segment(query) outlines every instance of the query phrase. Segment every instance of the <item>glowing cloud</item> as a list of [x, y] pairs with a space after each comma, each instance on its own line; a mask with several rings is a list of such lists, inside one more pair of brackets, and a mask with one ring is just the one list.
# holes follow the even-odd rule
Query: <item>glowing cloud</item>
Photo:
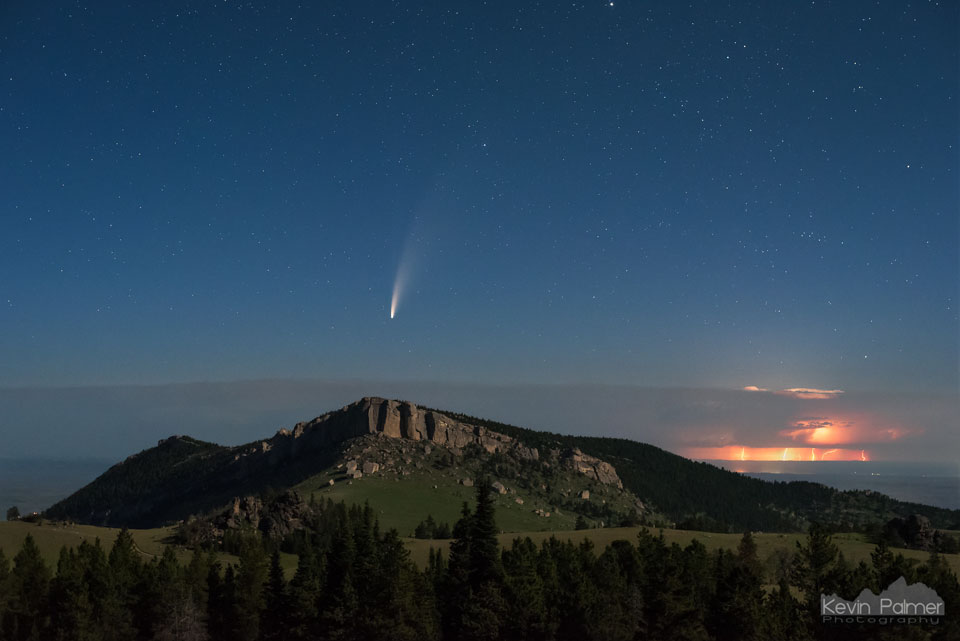
[[778, 395], [807, 400], [827, 400], [836, 398], [844, 393], [844, 390], [836, 389], [825, 389], [798, 387], [794, 388], [789, 388], [777, 391], [753, 385], [742, 387], [742, 391], [753, 392], [773, 393]]
[[807, 444], [828, 446], [857, 443], [879, 443], [895, 441], [924, 431], [896, 426], [877, 424], [882, 419], [868, 414], [860, 414], [850, 417], [808, 417], [795, 420], [790, 428], [782, 431], [779, 434]]
[[788, 388], [775, 393], [777, 394], [805, 400], [823, 400], [836, 398], [845, 392], [838, 389], [830, 390], [811, 388]]
[[832, 445], [852, 442], [855, 438], [850, 429], [852, 423], [848, 421], [843, 422], [830, 420], [823, 417], [814, 417], [795, 421], [792, 429], [781, 431], [782, 435], [810, 444]]

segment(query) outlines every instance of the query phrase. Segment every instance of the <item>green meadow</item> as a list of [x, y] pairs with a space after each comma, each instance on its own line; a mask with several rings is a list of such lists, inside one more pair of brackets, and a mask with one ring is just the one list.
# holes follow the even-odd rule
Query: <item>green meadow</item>
[[[14, 556], [28, 533], [32, 534], [44, 558], [55, 569], [60, 549], [64, 546], [77, 546], [83, 541], [93, 543], [97, 538], [108, 551], [119, 530], [112, 528], [46, 522], [42, 525], [19, 522], [0, 522], [0, 545], [8, 559]], [[599, 551], [615, 540], [635, 541], [640, 528], [606, 528], [583, 530], [505, 532], [499, 536], [501, 545], [509, 546], [515, 538], [529, 537], [539, 543], [553, 536], [563, 540], [569, 539], [577, 542], [588, 538]], [[758, 533], [754, 535], [760, 559], [765, 561], [770, 572], [774, 571], [777, 563], [789, 558], [796, 548], [796, 543], [806, 537], [801, 534]], [[725, 549], [736, 550], [741, 534], [723, 534], [695, 531], [663, 529], [663, 536], [668, 544], [688, 545], [695, 538], [709, 550]], [[169, 545], [174, 527], [131, 531], [137, 547], [145, 561], [161, 555], [165, 545]], [[848, 561], [855, 564], [862, 560], [868, 563], [875, 546], [866, 540], [863, 535], [846, 533], [834, 535], [834, 540]], [[405, 542], [413, 560], [420, 566], [426, 566], [430, 548], [438, 548], [448, 553], [450, 540], [422, 540], [407, 538]], [[921, 562], [928, 558], [928, 553], [917, 550], [895, 549], [906, 557]], [[292, 575], [297, 563], [295, 555], [283, 554], [282, 559], [287, 575]], [[943, 555], [954, 571], [960, 573], [960, 554]], [[191, 551], [179, 547], [174, 549], [181, 561], [188, 561]], [[235, 557], [224, 554], [220, 557], [225, 564], [237, 562]], [[497, 518], [502, 527], [507, 521], [498, 509]], [[446, 520], [446, 513], [435, 510], [434, 515]], [[400, 510], [411, 506], [400, 502], [395, 509]], [[653, 534], [659, 534], [660, 530], [653, 530]]]
[[[612, 542], [618, 540], [626, 540], [634, 542], [641, 528], [635, 527], [546, 532], [529, 532], [503, 533], [498, 537], [502, 546], [510, 546], [515, 538], [529, 537], [538, 544], [552, 536], [562, 540], [570, 540], [578, 542], [588, 538], [599, 551]], [[676, 543], [682, 547], [697, 539], [710, 551], [721, 549], [736, 550], [742, 535], [671, 529], [651, 530], [655, 536], [662, 532], [667, 545]], [[791, 534], [759, 533], [754, 535], [759, 558], [766, 563], [768, 570], [773, 571], [779, 558], [788, 558], [796, 549], [796, 543], [804, 541], [806, 535], [797, 533]], [[855, 564], [862, 560], [869, 564], [875, 545], [866, 540], [862, 534], [844, 533], [832, 537], [849, 563]], [[407, 546], [413, 560], [423, 567], [427, 564], [430, 547], [439, 548], [448, 553], [449, 541], [408, 539]], [[929, 553], [920, 550], [894, 549], [894, 553], [902, 553], [904, 557], [922, 562], [929, 558]], [[954, 571], [960, 573], [960, 554], [943, 555]]]
[[[368, 502], [376, 513], [382, 529], [394, 528], [403, 536], [411, 536], [417, 525], [430, 514], [438, 522], [447, 522], [452, 526], [460, 518], [463, 502], [474, 505], [475, 489], [458, 484], [455, 475], [441, 472], [420, 472], [399, 478], [384, 476], [367, 476], [352, 482], [338, 480], [332, 487], [328, 483], [331, 475], [317, 475], [300, 484], [297, 489], [305, 495], [312, 493], [317, 500], [330, 500], [361, 504]], [[541, 499], [520, 491], [495, 496], [498, 524], [504, 531], [527, 532], [570, 530], [574, 528], [576, 514], [555, 511]], [[549, 517], [536, 515], [536, 508], [550, 513]], [[523, 503], [517, 503], [518, 497]]]

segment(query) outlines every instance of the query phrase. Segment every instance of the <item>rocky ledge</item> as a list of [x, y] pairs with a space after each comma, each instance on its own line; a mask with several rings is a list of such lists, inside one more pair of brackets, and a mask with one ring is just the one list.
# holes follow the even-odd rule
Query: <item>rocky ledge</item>
[[234, 461], [241, 463], [252, 462], [250, 458], [267, 457], [277, 463], [347, 440], [371, 435], [385, 438], [421, 441], [447, 449], [457, 456], [461, 456], [464, 448], [474, 443], [488, 452], [505, 454], [521, 460], [540, 461], [544, 457], [598, 481], [622, 489], [623, 485], [612, 465], [575, 449], [561, 452], [553, 451], [544, 454], [507, 435], [452, 418], [442, 413], [421, 408], [411, 402], [391, 400], [375, 397], [366, 397], [361, 400], [307, 422], [297, 423], [292, 430], [282, 429], [272, 438], [236, 451]]

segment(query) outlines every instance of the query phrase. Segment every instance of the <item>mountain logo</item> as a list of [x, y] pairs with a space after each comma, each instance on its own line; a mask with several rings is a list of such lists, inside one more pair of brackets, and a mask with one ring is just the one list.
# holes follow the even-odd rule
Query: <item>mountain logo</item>
[[922, 583], [907, 584], [905, 577], [900, 577], [878, 595], [866, 588], [853, 600], [845, 600], [836, 594], [826, 595], [821, 594], [821, 619], [823, 623], [869, 623], [885, 625], [893, 623], [924, 624], [937, 624], [945, 612], [944, 600], [933, 589]]

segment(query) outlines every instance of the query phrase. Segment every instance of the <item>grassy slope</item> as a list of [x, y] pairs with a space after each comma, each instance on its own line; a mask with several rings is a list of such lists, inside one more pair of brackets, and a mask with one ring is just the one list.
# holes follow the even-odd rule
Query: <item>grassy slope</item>
[[[499, 535], [501, 545], [509, 546], [515, 538], [528, 536], [538, 544], [553, 535], [562, 540], [580, 541], [588, 537], [599, 551], [615, 540], [635, 541], [640, 528], [608, 528], [579, 531], [506, 533]], [[736, 550], [741, 534], [710, 533], [694, 531], [664, 529], [663, 534], [668, 545], [674, 543], [685, 546], [696, 538], [711, 551], [722, 548]], [[754, 535], [760, 559], [767, 562], [776, 550], [796, 551], [796, 542], [805, 540], [805, 534], [760, 533]], [[862, 560], [870, 564], [870, 554], [876, 547], [859, 534], [839, 534], [834, 536], [834, 540], [848, 561], [855, 564]], [[443, 548], [446, 555], [450, 541], [409, 539], [406, 543], [413, 559], [419, 566], [426, 566], [430, 547]], [[923, 562], [929, 557], [929, 553], [917, 550], [895, 549], [894, 553], [901, 553], [907, 558]], [[954, 571], [960, 574], [960, 554], [943, 555]]]
[[[108, 548], [116, 536], [118, 529], [79, 525], [61, 526], [46, 524], [42, 526], [18, 522], [0, 522], [0, 545], [9, 560], [15, 555], [27, 533], [32, 534], [45, 560], [51, 568], [55, 568], [62, 545], [74, 546], [85, 540], [92, 542], [99, 537], [103, 545]], [[599, 550], [615, 540], [635, 540], [639, 528], [608, 528], [577, 531], [573, 530], [549, 532], [538, 531], [505, 533], [500, 535], [501, 544], [509, 546], [515, 538], [528, 536], [538, 543], [552, 536], [577, 541], [589, 538]], [[722, 534], [668, 529], [663, 531], [666, 541], [684, 546], [696, 538], [710, 550], [722, 548], [735, 550], [740, 538], [740, 534]], [[803, 534], [762, 533], [754, 535], [757, 543], [759, 558], [769, 560], [776, 550], [785, 550], [792, 553], [796, 548], [796, 542], [805, 539]], [[130, 530], [146, 561], [161, 553], [173, 528], [159, 528], [147, 530]], [[833, 538], [847, 559], [854, 564], [862, 560], [870, 564], [870, 554], [875, 547], [858, 534], [839, 534]], [[450, 541], [409, 539], [405, 542], [413, 560], [422, 567], [426, 565], [430, 547], [447, 549]], [[296, 556], [283, 553], [282, 560], [288, 578], [292, 578], [297, 562]], [[908, 558], [923, 562], [929, 554], [916, 550], [897, 550]], [[953, 570], [960, 575], [960, 554], [944, 555]], [[177, 553], [182, 562], [188, 562], [191, 552], [178, 548]], [[236, 563], [238, 558], [221, 554], [220, 559], [225, 563]], [[498, 523], [509, 517], [502, 510], [498, 510]]]
[[[396, 528], [402, 536], [410, 536], [415, 528], [429, 514], [438, 522], [448, 522], [451, 526], [460, 518], [461, 508], [465, 501], [473, 506], [475, 495], [475, 488], [459, 485], [455, 474], [439, 471], [414, 473], [397, 480], [388, 476], [366, 476], [351, 483], [341, 480], [333, 486], [327, 485], [331, 475], [317, 475], [296, 487], [305, 494], [313, 492], [318, 500], [330, 498], [337, 502], [362, 503], [369, 501], [383, 529]], [[527, 532], [573, 529], [576, 515], [563, 512], [546, 517], [537, 516], [532, 510], [539, 508], [550, 511], [551, 507], [537, 500], [521, 490], [514, 494], [498, 495], [495, 500], [498, 524], [504, 531]], [[516, 504], [516, 497], [525, 500], [523, 505]]]
[[[21, 522], [0, 522], [0, 547], [8, 559], [12, 560], [21, 547], [24, 539], [28, 533], [32, 535], [46, 563], [55, 571], [62, 546], [74, 547], [85, 541], [92, 543], [99, 538], [101, 544], [108, 553], [120, 529], [75, 524], [63, 525], [46, 522], [42, 526]], [[172, 527], [145, 529], [131, 529], [130, 531], [143, 560], [149, 561], [162, 555], [164, 547], [176, 528]], [[292, 578], [297, 565], [297, 556], [283, 553], [280, 559], [288, 578]], [[175, 552], [181, 563], [188, 563], [193, 552], [177, 546]], [[235, 556], [221, 553], [218, 557], [223, 564], [236, 564], [240, 560]]]
[[[65, 525], [45, 523], [41, 526], [23, 522], [2, 522], [0, 526], [0, 546], [8, 558], [12, 558], [20, 548], [23, 540], [28, 533], [33, 535], [43, 557], [52, 567], [56, 566], [61, 546], [77, 546], [84, 540], [92, 544], [98, 537], [104, 549], [109, 550], [120, 529], [75, 524]], [[149, 560], [162, 554], [165, 540], [171, 535], [173, 527], [144, 530], [131, 530], [136, 545], [145, 560]], [[181, 559], [189, 554], [183, 551]]]

